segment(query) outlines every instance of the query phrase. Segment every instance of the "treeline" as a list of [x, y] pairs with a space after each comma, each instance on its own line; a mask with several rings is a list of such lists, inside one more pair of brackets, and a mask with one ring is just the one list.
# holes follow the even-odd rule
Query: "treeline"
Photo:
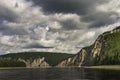
[[16, 60], [10, 59], [5, 58], [7, 59], [5, 59], [1, 58], [0, 61], [0, 67], [26, 67], [26, 64], [24, 62]]

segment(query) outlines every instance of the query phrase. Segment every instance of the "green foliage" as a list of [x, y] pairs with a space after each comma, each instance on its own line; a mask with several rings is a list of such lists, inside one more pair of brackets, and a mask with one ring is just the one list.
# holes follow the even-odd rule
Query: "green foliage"
[[0, 62], [0, 67], [25, 67], [27, 65], [23, 62], [11, 59], [4, 59], [6, 58], [2, 59], [1, 57]]
[[105, 36], [104, 35], [105, 42], [106, 40], [107, 45], [104, 50], [105, 52], [106, 53], [101, 53], [101, 56], [97, 59], [95, 63], [97, 64], [108, 65], [119, 65], [120, 63], [120, 32], [114, 32], [116, 33], [108, 34]]
[[70, 57], [75, 56], [72, 54], [61, 53], [57, 53], [43, 52], [25, 52], [21, 53], [13, 53], [5, 55], [0, 56], [4, 58], [5, 57], [6, 58], [19, 59], [20, 58], [26, 60], [28, 59], [33, 60], [37, 58], [43, 58], [44, 57], [46, 62], [50, 65], [53, 66], [55, 66], [62, 61]]

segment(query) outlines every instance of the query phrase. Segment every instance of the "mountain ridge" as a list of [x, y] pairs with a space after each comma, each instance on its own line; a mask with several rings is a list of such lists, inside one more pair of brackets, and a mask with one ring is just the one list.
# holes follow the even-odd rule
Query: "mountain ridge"
[[[115, 46], [116, 48], [116, 46], [114, 45], [120, 46], [118, 45], [117, 44], [117, 41], [119, 45], [120, 41], [120, 27], [118, 27], [110, 31], [108, 31], [104, 33], [99, 36], [98, 37], [94, 43], [95, 44], [93, 44], [90, 46], [82, 48], [73, 58], [69, 58], [66, 60], [61, 62], [59, 65], [64, 67], [71, 66], [78, 66], [76, 67], [82, 66], [86, 66], [101, 65], [113, 65], [120, 64], [120, 51], [120, 47], [116, 49], [119, 51], [119, 53], [116, 53], [117, 56], [119, 55], [119, 57], [116, 57], [115, 56], [114, 52], [109, 54], [108, 51], [113, 50], [111, 49], [107, 49], [110, 47], [114, 48], [111, 46], [107, 44], [111, 44]], [[108, 43], [111, 42], [108, 40], [111, 40], [112, 43]], [[114, 58], [113, 57], [115, 57], [114, 59], [115, 60], [111, 60]], [[116, 43], [115, 45], [114, 41], [116, 42]], [[113, 39], [117, 39], [115, 40]], [[102, 59], [103, 58], [105, 59]]]
[[4, 58], [6, 63], [6, 59], [18, 61], [24, 62], [26, 65], [26, 67], [51, 67], [55, 66], [62, 61], [69, 57], [73, 56], [73, 54], [62, 53], [58, 53], [44, 52], [23, 52], [19, 53], [12, 53], [4, 55], [2, 55], [1, 54], [0, 59], [3, 59], [4, 61]]

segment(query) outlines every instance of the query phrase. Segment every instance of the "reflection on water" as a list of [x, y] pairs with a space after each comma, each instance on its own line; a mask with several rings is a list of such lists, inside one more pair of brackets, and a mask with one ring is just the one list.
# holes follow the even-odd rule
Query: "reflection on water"
[[120, 80], [120, 71], [114, 70], [102, 70], [98, 69], [100, 70], [95, 69], [97, 70], [93, 69], [88, 69], [72, 68], [50, 68], [46, 69], [28, 69], [12, 70], [0, 70], [0, 80]]

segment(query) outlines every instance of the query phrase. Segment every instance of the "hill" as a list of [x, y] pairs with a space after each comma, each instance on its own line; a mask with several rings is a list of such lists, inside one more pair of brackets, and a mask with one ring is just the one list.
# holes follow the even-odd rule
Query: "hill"
[[56, 53], [44, 52], [24, 52], [20, 53], [12, 53], [4, 55], [2, 55], [1, 54], [0, 59], [8, 59], [12, 60], [21, 61], [25, 63], [27, 67], [42, 67], [55, 66], [62, 61], [69, 57], [74, 56], [73, 54], [60, 53]]

